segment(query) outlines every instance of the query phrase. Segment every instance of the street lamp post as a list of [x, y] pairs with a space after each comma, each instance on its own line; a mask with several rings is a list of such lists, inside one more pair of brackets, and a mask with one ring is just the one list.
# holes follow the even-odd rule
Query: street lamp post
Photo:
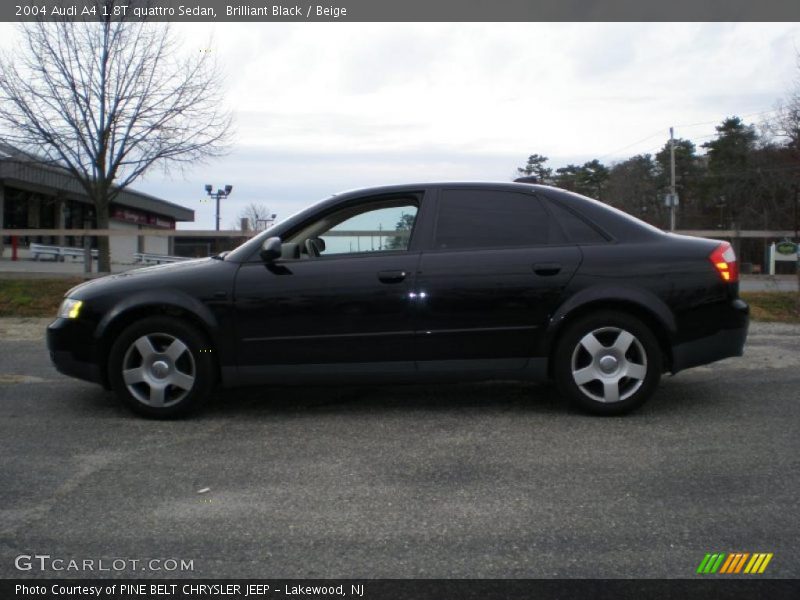
[[223, 189], [217, 189], [215, 193], [211, 184], [205, 184], [205, 190], [208, 196], [216, 200], [216, 230], [220, 231], [220, 198], [227, 198], [232, 191], [232, 185], [225, 185]]
[[276, 219], [277, 215], [275, 214], [270, 214], [268, 219], [256, 219], [255, 223], [255, 227], [256, 231], [263, 231], [271, 227], [274, 223]]

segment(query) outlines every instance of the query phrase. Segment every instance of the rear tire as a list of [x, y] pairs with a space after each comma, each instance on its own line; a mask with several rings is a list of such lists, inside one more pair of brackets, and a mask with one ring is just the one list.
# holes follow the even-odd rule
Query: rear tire
[[116, 395], [133, 411], [143, 416], [162, 419], [179, 418], [197, 409], [211, 395], [216, 379], [216, 367], [211, 349], [204, 335], [193, 326], [178, 319], [159, 316], [145, 319], [126, 328], [112, 346], [109, 361], [109, 381]]
[[604, 310], [580, 318], [568, 326], [558, 342], [554, 356], [554, 375], [559, 391], [581, 410], [598, 415], [620, 415], [633, 411], [651, 397], [659, 382], [663, 364], [662, 354], [658, 341], [652, 331], [640, 320], [626, 313]]

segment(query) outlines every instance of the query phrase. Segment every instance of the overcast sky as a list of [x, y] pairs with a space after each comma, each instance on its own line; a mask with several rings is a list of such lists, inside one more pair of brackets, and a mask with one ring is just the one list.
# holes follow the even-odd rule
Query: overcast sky
[[796, 58], [800, 43], [800, 24], [437, 24], [259, 23], [255, 24], [183, 24], [174, 26], [187, 51], [200, 51], [213, 34], [210, 46], [227, 78], [224, 84], [237, 122], [232, 154], [180, 175], [155, 172], [132, 187], [195, 209], [196, 221], [187, 227], [209, 229], [214, 225], [213, 202], [201, 202], [204, 183], [234, 185], [233, 194], [224, 203], [222, 227], [231, 227], [243, 205], [253, 202], [266, 205], [281, 218], [332, 192], [377, 184], [437, 180], [509, 180], [532, 152], [547, 155], [553, 167], [600, 157], [605, 164], [639, 153], [657, 151], [666, 141], [670, 124], [676, 126], [676, 135], [702, 143], [714, 132], [714, 124], [731, 115], [744, 116], [746, 121], [760, 122], [794, 83], [798, 72]]

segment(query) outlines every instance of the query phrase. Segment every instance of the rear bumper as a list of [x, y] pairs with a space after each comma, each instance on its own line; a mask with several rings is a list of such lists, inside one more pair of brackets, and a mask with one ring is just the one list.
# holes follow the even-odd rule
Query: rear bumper
[[96, 383], [104, 384], [101, 371], [96, 360], [95, 349], [90, 326], [77, 320], [59, 318], [48, 326], [46, 338], [51, 360], [56, 369], [63, 374], [73, 377]]
[[712, 334], [693, 340], [672, 347], [672, 365], [671, 370], [673, 374], [685, 369], [711, 363], [725, 358], [742, 356], [747, 336], [749, 323], [749, 307], [742, 299], [735, 299], [725, 310], [726, 314], [721, 320], [724, 324], [724, 328]]

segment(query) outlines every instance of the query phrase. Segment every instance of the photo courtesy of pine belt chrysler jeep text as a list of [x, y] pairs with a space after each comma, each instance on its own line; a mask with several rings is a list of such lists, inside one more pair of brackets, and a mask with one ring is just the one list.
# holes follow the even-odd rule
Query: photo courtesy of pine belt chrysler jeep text
[[361, 383], [480, 380], [485, 379], [554, 380], [563, 396], [587, 412], [609, 415], [629, 412], [652, 395], [662, 375], [742, 354], [748, 327], [748, 305], [738, 297], [738, 262], [728, 242], [665, 233], [605, 204], [552, 187], [526, 183], [439, 183], [378, 187], [339, 194], [318, 203], [254, 237], [231, 252], [207, 258], [138, 269], [89, 281], [70, 290], [46, 336], [52, 360], [60, 372], [106, 386], [137, 413], [152, 417], [176, 417], [196, 408], [220, 386], [297, 383]]

